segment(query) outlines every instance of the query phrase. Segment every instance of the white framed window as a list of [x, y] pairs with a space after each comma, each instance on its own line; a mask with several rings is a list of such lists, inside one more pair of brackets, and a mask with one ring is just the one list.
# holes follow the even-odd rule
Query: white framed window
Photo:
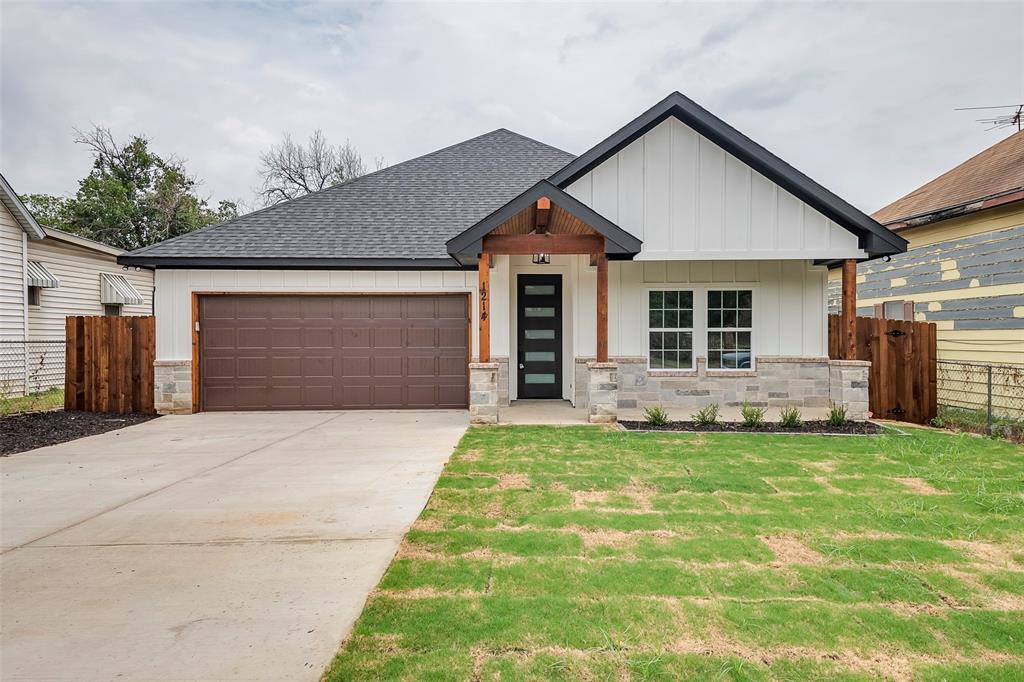
[[653, 289], [648, 291], [647, 309], [648, 319], [648, 337], [647, 344], [650, 371], [693, 369], [694, 292], [690, 290], [674, 289]]
[[119, 304], [111, 304], [103, 304], [104, 316], [120, 316], [122, 312], [122, 306]]
[[753, 368], [752, 338], [753, 334], [753, 289], [708, 289], [707, 294], [707, 369], [712, 370], [746, 370]]

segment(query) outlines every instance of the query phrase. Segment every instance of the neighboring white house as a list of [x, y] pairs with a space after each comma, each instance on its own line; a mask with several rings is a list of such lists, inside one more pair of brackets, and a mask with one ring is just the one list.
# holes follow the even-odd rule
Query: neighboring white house
[[150, 269], [120, 266], [115, 259], [125, 251], [89, 239], [39, 225], [5, 180], [0, 176], [0, 254], [2, 261], [0, 277], [0, 398], [30, 393], [63, 384], [65, 317], [73, 315], [151, 315], [153, 304], [153, 273]]
[[907, 242], [680, 94], [674, 93], [578, 158], [504, 128], [313, 194], [121, 256], [118, 262], [156, 268], [157, 406], [160, 411], [469, 407], [475, 421], [493, 421], [508, 402], [526, 398], [562, 399], [589, 408], [593, 420], [614, 419], [616, 411], [654, 405], [692, 409], [707, 404], [825, 407], [830, 401], [848, 403], [858, 418], [867, 413], [866, 363], [828, 361], [826, 290], [828, 268], [852, 259], [861, 261], [903, 252]]

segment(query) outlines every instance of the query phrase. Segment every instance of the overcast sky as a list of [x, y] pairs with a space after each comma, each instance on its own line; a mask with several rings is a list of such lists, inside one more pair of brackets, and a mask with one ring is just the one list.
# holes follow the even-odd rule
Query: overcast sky
[[101, 123], [121, 137], [143, 132], [158, 153], [179, 155], [203, 182], [203, 195], [254, 202], [258, 153], [287, 131], [301, 138], [320, 127], [333, 142], [348, 139], [368, 158], [383, 156], [389, 165], [503, 126], [578, 155], [673, 90], [679, 90], [860, 208], [873, 211], [1009, 134], [1010, 130], [988, 131], [973, 120], [986, 112], [956, 112], [953, 108], [1024, 102], [1024, 3], [718, 4], [375, 4], [21, 3], [4, 0], [0, 7], [2, 53], [0, 169], [19, 193], [72, 194], [90, 166], [86, 153], [72, 143], [72, 129]]

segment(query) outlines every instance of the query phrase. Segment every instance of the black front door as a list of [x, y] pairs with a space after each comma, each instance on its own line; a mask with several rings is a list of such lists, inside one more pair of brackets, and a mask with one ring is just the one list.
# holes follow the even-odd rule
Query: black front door
[[557, 399], [562, 397], [562, 284], [560, 275], [518, 275], [518, 398], [550, 398]]

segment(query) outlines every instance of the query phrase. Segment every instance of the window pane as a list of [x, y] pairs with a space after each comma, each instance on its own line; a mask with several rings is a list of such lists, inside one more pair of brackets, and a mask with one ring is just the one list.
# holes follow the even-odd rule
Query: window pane
[[727, 328], [733, 328], [737, 326], [737, 310], [727, 309], [722, 311], [722, 322], [721, 326]]
[[525, 317], [554, 317], [554, 308], [550, 307], [524, 307], [524, 313]]
[[664, 327], [664, 320], [663, 311], [657, 310], [651, 310], [649, 318], [649, 328], [659, 328]]
[[708, 368], [721, 368], [721, 351], [709, 351], [708, 356]]
[[530, 352], [529, 351], [525, 353], [525, 360], [528, 362], [555, 362], [555, 352], [544, 351]]
[[650, 344], [649, 346], [650, 350], [658, 350], [663, 348], [663, 332], [650, 332]]
[[671, 349], [673, 350], [678, 348], [678, 340], [679, 334], [674, 332], [669, 332], [664, 334], [664, 348], [668, 350]]
[[693, 291], [686, 291], [684, 292], [679, 292], [679, 307], [682, 308], [692, 309], [693, 305]]
[[525, 285], [524, 290], [524, 295], [553, 295], [555, 292], [555, 285]]
[[723, 308], [735, 308], [737, 304], [737, 291], [726, 291], [722, 293], [722, 304]]
[[682, 349], [692, 350], [692, 332], [680, 332], [679, 335], [679, 347]]
[[746, 310], [740, 309], [738, 315], [738, 327], [752, 327], [752, 310]]
[[692, 310], [681, 310], [679, 314], [679, 327], [684, 328], [692, 328], [693, 324], [693, 315]]
[[664, 313], [664, 327], [669, 328], [677, 328], [678, 326], [679, 314], [677, 310], [671, 309], [673, 310], [666, 310]]
[[717, 328], [722, 326], [722, 318], [720, 310], [709, 310], [708, 317], [708, 326], [711, 328]]
[[653, 369], [659, 369], [664, 368], [663, 361], [664, 354], [661, 351], [650, 352], [650, 367]]
[[685, 368], [692, 368], [692, 352], [688, 350], [680, 352], [680, 367]]
[[665, 352], [665, 369], [674, 369], [678, 368], [678, 353], [674, 352]]
[[708, 349], [721, 349], [721, 332], [709, 332], [708, 339]]
[[737, 335], [738, 339], [737, 348], [745, 350], [750, 350], [751, 346], [751, 332], [740, 332]]
[[708, 291], [708, 304], [709, 308], [721, 308], [721, 291]]
[[752, 292], [749, 290], [743, 290], [738, 293], [738, 306], [741, 308], [752, 308]]
[[674, 291], [668, 291], [664, 293], [664, 308], [678, 308], [678, 292]]
[[721, 346], [724, 350], [736, 348], [736, 336], [735, 332], [722, 332], [722, 339]]
[[663, 292], [659, 291], [651, 291], [649, 294], [649, 308], [654, 309], [663, 308]]
[[523, 331], [526, 339], [555, 339], [555, 331], [552, 329], [528, 329]]
[[525, 374], [525, 383], [530, 384], [550, 384], [554, 383], [555, 374], [529, 374]]

